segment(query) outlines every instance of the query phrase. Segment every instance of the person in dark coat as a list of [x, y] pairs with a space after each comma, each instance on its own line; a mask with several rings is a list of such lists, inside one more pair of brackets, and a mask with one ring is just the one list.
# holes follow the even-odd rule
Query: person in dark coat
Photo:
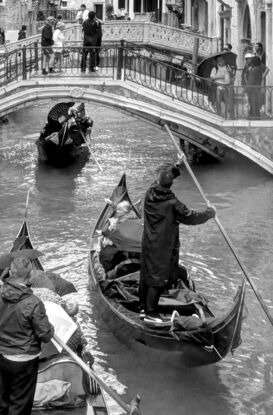
[[5, 33], [4, 29], [0, 27], [0, 46], [5, 44]]
[[55, 58], [54, 53], [52, 47], [54, 43], [53, 38], [53, 28], [55, 25], [55, 18], [52, 16], [48, 16], [46, 20], [46, 24], [45, 25], [42, 29], [41, 36], [42, 58], [42, 74], [45, 75], [48, 73], [46, 69], [47, 62], [48, 60], [48, 68], [50, 73], [54, 73], [54, 66]]
[[27, 32], [26, 34], [27, 28], [27, 26], [26, 25], [22, 25], [22, 27], [18, 34], [18, 40], [22, 40], [26, 38], [27, 36]]
[[31, 270], [32, 268], [31, 263], [27, 258], [17, 257], [11, 265], [10, 276], [6, 278], [0, 292], [0, 380], [0, 414], [21, 415], [31, 415], [37, 379], [39, 358], [41, 351], [41, 342], [49, 342], [54, 333], [54, 327], [49, 323], [44, 304], [40, 299], [34, 295], [29, 285]]
[[263, 74], [263, 68], [259, 56], [254, 56], [251, 61], [251, 63], [247, 74], [246, 81], [246, 92], [248, 96], [249, 108], [249, 112], [248, 116], [256, 118], [256, 117], [260, 117], [261, 99], [262, 88]]
[[81, 72], [85, 72], [86, 68], [86, 63], [88, 55], [90, 53], [89, 68], [90, 72], [95, 72], [95, 69], [99, 61], [97, 50], [96, 46], [97, 47], [101, 45], [102, 31], [100, 22], [96, 18], [95, 12], [91, 11], [88, 15], [88, 19], [84, 21], [82, 26], [83, 28], [84, 39], [83, 44], [84, 47], [83, 50], [81, 65]]
[[159, 178], [148, 190], [145, 197], [144, 206], [144, 229], [142, 243], [142, 251], [140, 281], [140, 288], [139, 292], [141, 315], [147, 314], [147, 318], [157, 322], [158, 317], [157, 312], [157, 307], [159, 299], [165, 288], [175, 282], [178, 272], [179, 244], [179, 224], [192, 225], [203, 224], [215, 216], [215, 209], [210, 207], [203, 211], [198, 212], [190, 209], [177, 199], [171, 189], [174, 178], [180, 175], [179, 164], [170, 169], [163, 171], [159, 176]]

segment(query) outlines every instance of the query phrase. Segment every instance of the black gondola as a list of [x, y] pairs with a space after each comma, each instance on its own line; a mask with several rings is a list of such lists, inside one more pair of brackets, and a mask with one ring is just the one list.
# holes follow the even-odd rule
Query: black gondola
[[[115, 211], [114, 207], [119, 203], [125, 200], [129, 202], [136, 216], [140, 220], [140, 212], [132, 202], [127, 191], [125, 173], [111, 196], [112, 204], [106, 205], [95, 226], [91, 239], [89, 262], [90, 288], [97, 294], [94, 298], [98, 311], [109, 327], [117, 336], [131, 344], [135, 342], [149, 347], [170, 352], [179, 352], [183, 357], [183, 361], [189, 365], [202, 365], [214, 363], [224, 358], [229, 352], [233, 352], [239, 345], [241, 341], [240, 337], [243, 314], [245, 291], [245, 280], [238, 289], [231, 307], [224, 315], [215, 317], [211, 310], [206, 306], [200, 308], [195, 302], [185, 303], [180, 301], [167, 302], [167, 309], [164, 302], [160, 302], [163, 319], [167, 318], [165, 324], [152, 327], [139, 318], [138, 301], [126, 301], [120, 295], [120, 284], [117, 288], [118, 296], [110, 295], [105, 290], [105, 283], [110, 280], [110, 284], [115, 283], [120, 283], [121, 279], [134, 277], [135, 282], [139, 276], [139, 264], [137, 272], [136, 263], [133, 270], [125, 271], [120, 278], [111, 271], [106, 273], [99, 260], [100, 240], [99, 232]], [[188, 315], [193, 313], [205, 319], [205, 324], [197, 329], [174, 331], [175, 324], [170, 323], [170, 314], [175, 315], [174, 310], [178, 311], [180, 315]], [[128, 293], [131, 298], [132, 289]], [[117, 268], [121, 269], [118, 264]]]
[[78, 160], [87, 160], [90, 155], [89, 143], [93, 121], [85, 115], [85, 108], [83, 103], [77, 104], [73, 102], [56, 104], [49, 112], [47, 122], [44, 128], [36, 142], [38, 153], [38, 160], [59, 167], [66, 166]]

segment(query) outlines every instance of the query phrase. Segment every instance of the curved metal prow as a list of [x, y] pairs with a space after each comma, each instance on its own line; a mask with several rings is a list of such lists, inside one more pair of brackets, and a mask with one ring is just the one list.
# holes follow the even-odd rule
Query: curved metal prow
[[25, 209], [25, 213], [24, 215], [26, 221], [27, 219], [27, 212], [29, 200], [30, 190], [28, 189], [26, 200]]

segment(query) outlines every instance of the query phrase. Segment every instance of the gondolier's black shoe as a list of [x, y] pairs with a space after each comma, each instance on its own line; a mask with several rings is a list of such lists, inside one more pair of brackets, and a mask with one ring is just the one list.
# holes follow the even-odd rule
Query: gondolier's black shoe
[[42, 75], [47, 75], [48, 73], [44, 68], [42, 71]]

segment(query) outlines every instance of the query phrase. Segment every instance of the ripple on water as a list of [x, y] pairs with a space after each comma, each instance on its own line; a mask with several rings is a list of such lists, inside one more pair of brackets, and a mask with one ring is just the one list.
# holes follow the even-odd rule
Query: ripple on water
[[[4, 252], [8, 250], [24, 216], [27, 189], [31, 188], [28, 215], [34, 246], [44, 252], [43, 263], [47, 269], [53, 270], [75, 284], [78, 292], [73, 295], [80, 304], [79, 320], [88, 339], [88, 347], [95, 357], [95, 369], [101, 377], [128, 401], [138, 392], [142, 397], [142, 411], [147, 414], [170, 415], [189, 413], [196, 415], [234, 415], [271, 415], [273, 411], [272, 383], [273, 379], [272, 330], [251, 290], [248, 288], [246, 298], [248, 317], [243, 323], [242, 344], [233, 357], [229, 356], [223, 361], [211, 367], [190, 369], [182, 367], [178, 358], [148, 350], [142, 353], [122, 343], [107, 329], [93, 305], [93, 297], [88, 288], [87, 261], [89, 240], [92, 227], [104, 205], [104, 198], [109, 197], [121, 174], [126, 168], [128, 185], [133, 199], [143, 198], [144, 192], [163, 166], [170, 165], [176, 158], [176, 153], [166, 133], [131, 117], [112, 109], [94, 104], [87, 104], [87, 111], [94, 119], [92, 148], [104, 171], [100, 173], [92, 159], [82, 166], [73, 166], [60, 170], [38, 164], [34, 142], [44, 124], [48, 110], [54, 102], [42, 102], [11, 115], [9, 124], [0, 126], [0, 223], [1, 246]], [[273, 239], [273, 197], [271, 177], [249, 162], [230, 152], [223, 164], [194, 167], [195, 172], [210, 201], [216, 205], [219, 217], [269, 307], [273, 307], [272, 253]], [[242, 277], [240, 270], [213, 221], [204, 225], [195, 227], [181, 226], [181, 261], [188, 267], [200, 290], [208, 296], [212, 309], [219, 314], [228, 309]], [[192, 182], [184, 171], [181, 179], [177, 179], [173, 187], [176, 194], [189, 206], [196, 209], [205, 208], [202, 200]], [[116, 414], [120, 412], [117, 406], [110, 400], [111, 413]], [[1, 150], [5, 146], [10, 148], [4, 155]]]

